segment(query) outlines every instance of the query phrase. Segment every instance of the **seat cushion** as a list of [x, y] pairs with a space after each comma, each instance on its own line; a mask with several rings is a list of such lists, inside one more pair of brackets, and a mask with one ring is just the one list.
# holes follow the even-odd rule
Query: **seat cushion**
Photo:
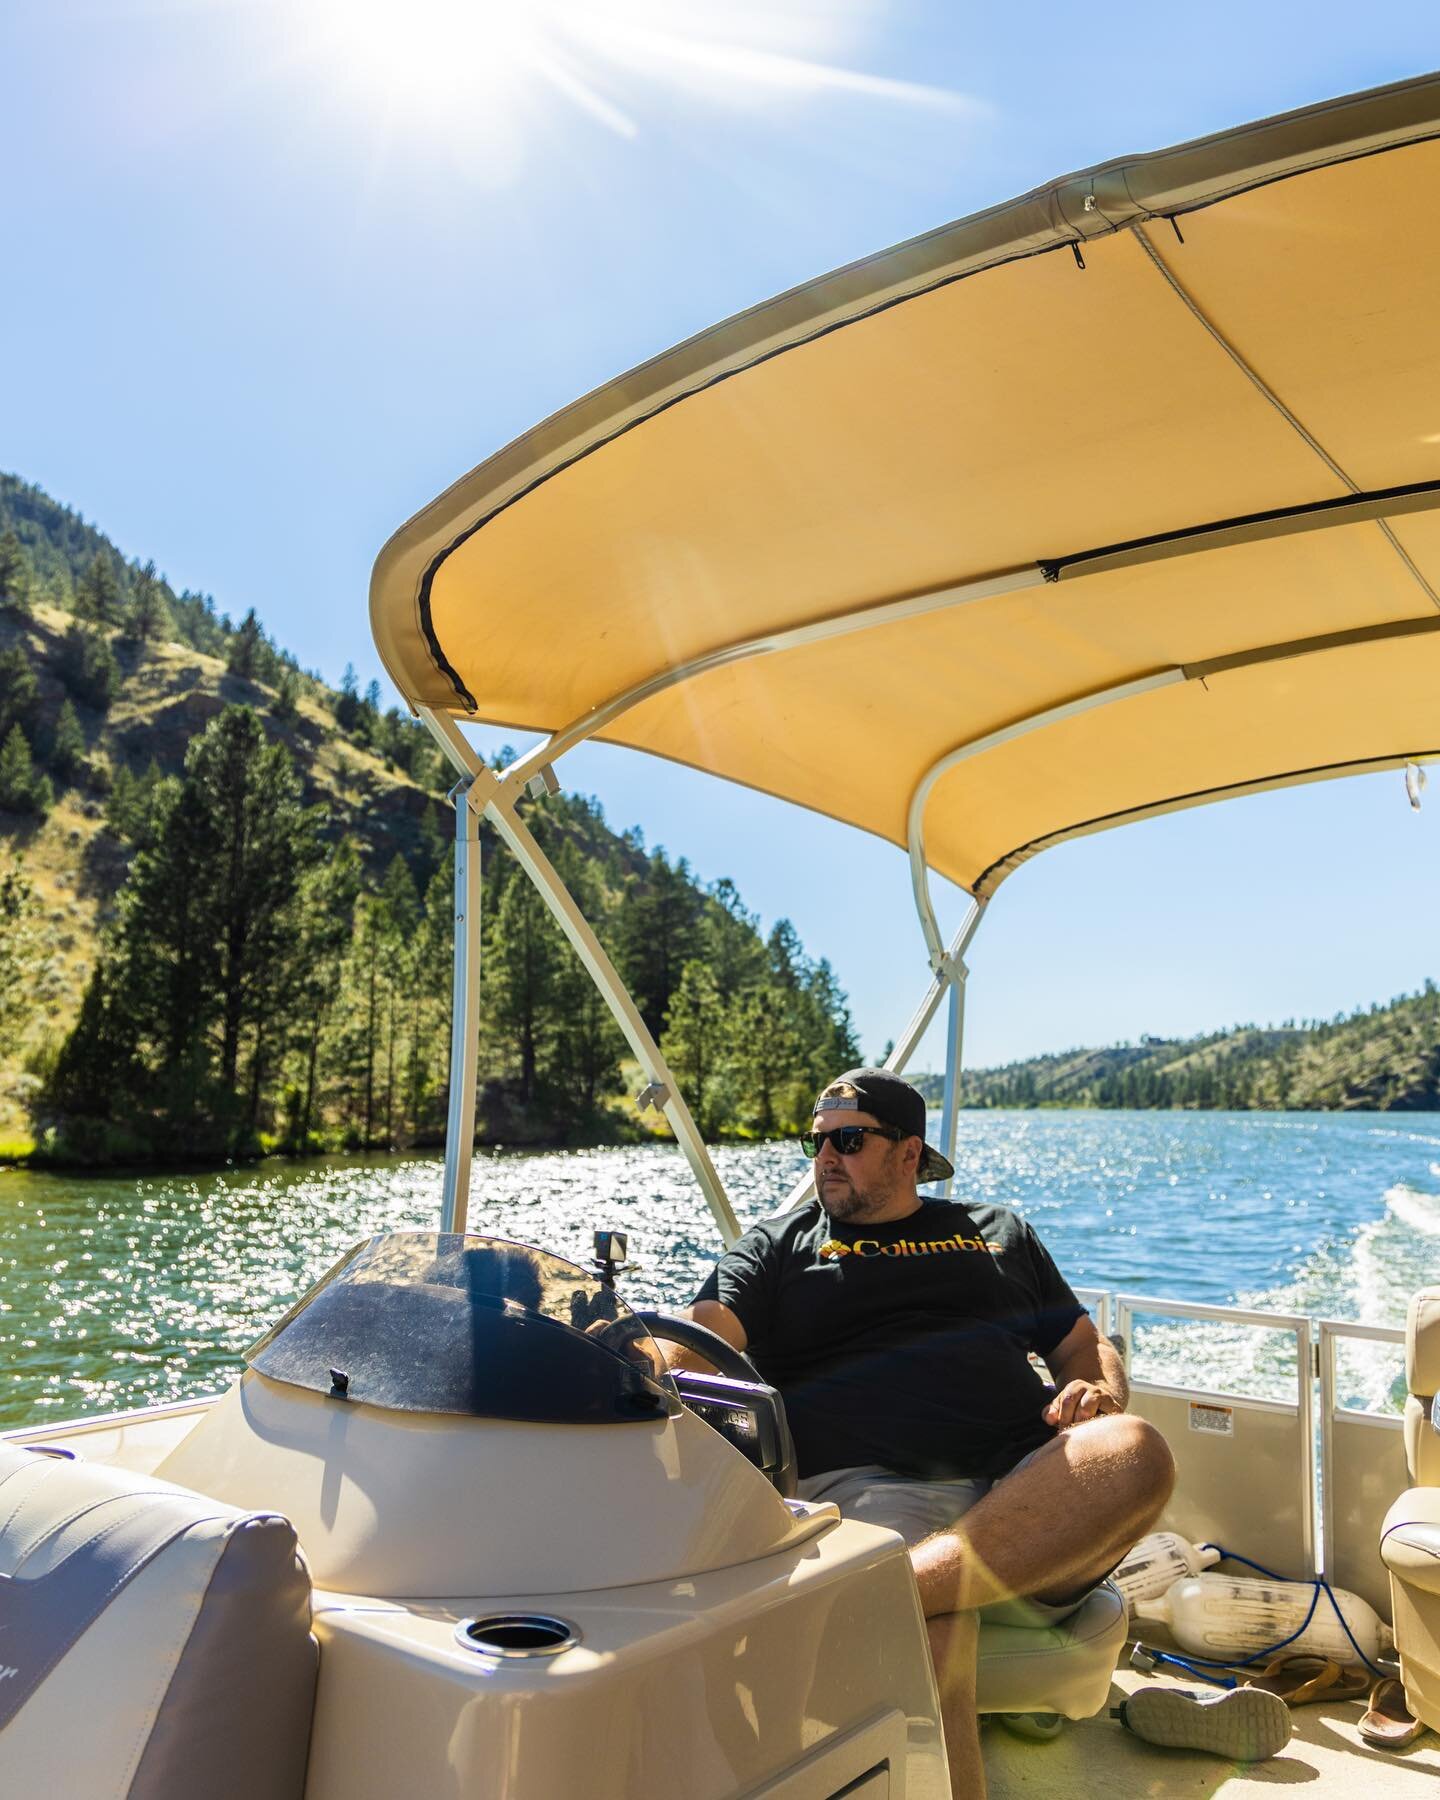
[[1428, 1287], [1419, 1290], [1413, 1295], [1408, 1307], [1406, 1337], [1406, 1369], [1407, 1387], [1412, 1394], [1428, 1399], [1440, 1390], [1440, 1287]]
[[1390, 1507], [1382, 1526], [1380, 1549], [1383, 1562], [1397, 1579], [1412, 1588], [1440, 1596], [1440, 1487], [1419, 1487], [1408, 1490]]
[[0, 1793], [84, 1795], [90, 1800], [302, 1800], [318, 1654], [310, 1629], [310, 1582], [289, 1523], [278, 1515], [241, 1512], [159, 1480], [0, 1443]]
[[1042, 1711], [1077, 1719], [1091, 1717], [1106, 1704], [1117, 1657], [1125, 1640], [1127, 1617], [1124, 1601], [1111, 1582], [1102, 1583], [1069, 1618], [1057, 1625], [1030, 1627], [982, 1622], [978, 1638], [977, 1709], [980, 1713]]

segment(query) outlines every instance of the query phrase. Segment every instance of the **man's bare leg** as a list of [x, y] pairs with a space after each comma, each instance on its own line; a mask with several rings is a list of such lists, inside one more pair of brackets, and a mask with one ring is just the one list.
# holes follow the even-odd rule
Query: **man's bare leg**
[[986, 1784], [975, 1705], [978, 1617], [973, 1613], [947, 1613], [927, 1619], [929, 1644], [941, 1705], [941, 1715], [953, 1800], [985, 1800]]
[[985, 1800], [986, 1788], [975, 1709], [977, 1608], [1020, 1595], [1060, 1604], [1099, 1580], [1159, 1517], [1173, 1487], [1175, 1466], [1163, 1438], [1149, 1425], [1128, 1415], [1112, 1415], [1070, 1428], [1045, 1447], [1026, 1467], [1003, 1480], [951, 1527], [923, 1541], [910, 1551], [927, 1623], [941, 1709], [954, 1800]]
[[1143, 1420], [1120, 1414], [1095, 1419], [1062, 1432], [1022, 1469], [1003, 1479], [955, 1524], [916, 1545], [910, 1554], [927, 1617], [978, 1608], [1020, 1595], [1058, 1604], [1098, 1580], [1159, 1517], [1174, 1485], [1173, 1461], [1162, 1436]]

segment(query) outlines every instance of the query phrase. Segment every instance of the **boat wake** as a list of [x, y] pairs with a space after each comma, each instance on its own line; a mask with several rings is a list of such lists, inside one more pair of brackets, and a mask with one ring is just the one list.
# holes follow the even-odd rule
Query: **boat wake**
[[[1387, 1208], [1408, 1227], [1428, 1237], [1440, 1237], [1440, 1195], [1423, 1193], [1401, 1184], [1390, 1189], [1385, 1196]], [[1432, 1171], [1440, 1175], [1440, 1166], [1432, 1164]]]
[[[1383, 1193], [1383, 1211], [1348, 1238], [1326, 1238], [1299, 1266], [1291, 1282], [1237, 1296], [1237, 1306], [1401, 1329], [1410, 1297], [1418, 1286], [1440, 1281], [1440, 1195], [1400, 1182]], [[1289, 1335], [1209, 1323], [1179, 1321], [1140, 1325], [1136, 1332], [1135, 1371], [1145, 1379], [1277, 1399], [1293, 1399], [1296, 1389], [1294, 1341]], [[1400, 1411], [1405, 1393], [1402, 1345], [1341, 1339], [1336, 1350], [1337, 1393], [1342, 1406], [1384, 1414]]]

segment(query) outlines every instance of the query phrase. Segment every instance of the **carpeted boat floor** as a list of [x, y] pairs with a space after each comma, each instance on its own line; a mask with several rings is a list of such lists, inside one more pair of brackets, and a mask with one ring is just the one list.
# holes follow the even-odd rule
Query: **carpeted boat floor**
[[[1295, 1733], [1288, 1748], [1270, 1761], [1240, 1766], [1194, 1751], [1155, 1748], [1139, 1740], [1105, 1712], [1088, 1721], [1067, 1723], [1059, 1737], [1048, 1743], [1022, 1742], [992, 1720], [981, 1734], [991, 1800], [1129, 1800], [1237, 1800], [1292, 1787], [1307, 1800], [1436, 1800], [1440, 1795], [1440, 1735], [1427, 1730], [1408, 1751], [1386, 1754], [1363, 1745], [1356, 1729], [1365, 1705], [1360, 1701], [1343, 1704], [1318, 1703], [1293, 1709]], [[1159, 1682], [1180, 1687], [1195, 1685], [1123, 1670], [1116, 1672], [1110, 1705], [1137, 1687]]]

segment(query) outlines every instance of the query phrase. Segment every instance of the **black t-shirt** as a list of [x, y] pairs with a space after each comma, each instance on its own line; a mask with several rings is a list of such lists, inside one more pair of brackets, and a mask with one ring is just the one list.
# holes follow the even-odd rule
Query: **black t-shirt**
[[1026, 1220], [1006, 1208], [931, 1200], [896, 1224], [839, 1225], [815, 1202], [753, 1228], [721, 1259], [696, 1298], [718, 1300], [733, 1310], [746, 1330], [749, 1355], [784, 1398], [802, 1476], [869, 1463], [925, 1478], [998, 1477], [1055, 1433], [1041, 1418], [1048, 1391], [1027, 1354], [1045, 1355], [1059, 1344], [1085, 1312]]

